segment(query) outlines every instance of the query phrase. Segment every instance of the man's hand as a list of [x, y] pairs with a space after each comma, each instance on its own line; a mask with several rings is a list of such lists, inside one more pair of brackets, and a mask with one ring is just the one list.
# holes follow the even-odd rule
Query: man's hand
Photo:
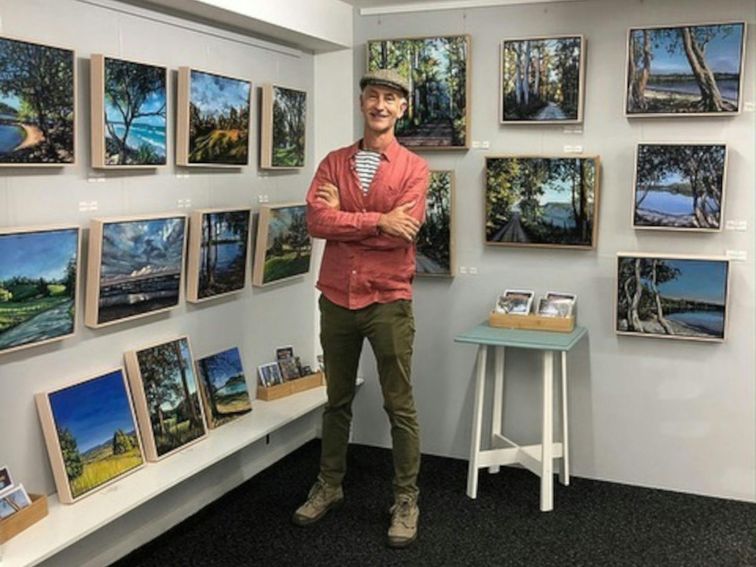
[[325, 203], [329, 207], [336, 210], [340, 210], [340, 202], [339, 191], [337, 187], [330, 183], [325, 183], [317, 189], [315, 194], [316, 198]]
[[398, 206], [388, 213], [382, 214], [378, 222], [378, 226], [381, 231], [387, 234], [399, 237], [404, 239], [410, 241], [415, 237], [421, 226], [421, 223], [408, 213], [415, 205], [415, 201]]

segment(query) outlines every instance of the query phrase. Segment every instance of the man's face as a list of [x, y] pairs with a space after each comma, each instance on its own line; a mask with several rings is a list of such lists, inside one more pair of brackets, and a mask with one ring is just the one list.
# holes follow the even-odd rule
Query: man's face
[[407, 102], [400, 92], [388, 87], [373, 85], [367, 85], [360, 95], [360, 107], [364, 117], [366, 127], [377, 134], [382, 134], [393, 130], [396, 121], [402, 117], [407, 107]]

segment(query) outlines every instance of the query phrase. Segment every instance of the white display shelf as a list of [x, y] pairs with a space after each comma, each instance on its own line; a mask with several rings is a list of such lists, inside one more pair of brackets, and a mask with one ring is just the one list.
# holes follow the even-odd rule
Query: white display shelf
[[2, 546], [1, 567], [11, 567], [36, 565], [169, 489], [219, 461], [237, 452], [291, 422], [324, 405], [326, 401], [325, 386], [316, 388], [274, 401], [253, 401], [251, 413], [208, 433], [207, 437], [158, 463], [148, 463], [145, 467], [102, 490], [71, 505], [60, 504], [55, 493], [48, 498], [49, 515]]

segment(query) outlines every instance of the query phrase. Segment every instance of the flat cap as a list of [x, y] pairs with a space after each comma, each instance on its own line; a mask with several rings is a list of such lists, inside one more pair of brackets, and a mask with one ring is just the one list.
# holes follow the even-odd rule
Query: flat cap
[[377, 85], [392, 88], [402, 92], [405, 97], [409, 97], [410, 89], [408, 81], [403, 77], [394, 69], [378, 69], [367, 73], [360, 79], [360, 89], [363, 90], [368, 85]]

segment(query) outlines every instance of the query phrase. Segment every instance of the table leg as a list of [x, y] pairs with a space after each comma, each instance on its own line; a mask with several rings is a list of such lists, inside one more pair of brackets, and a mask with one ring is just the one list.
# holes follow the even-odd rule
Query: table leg
[[544, 351], [543, 358], [543, 394], [541, 464], [542, 468], [541, 475], [541, 498], [540, 507], [541, 511], [551, 511], [553, 507], [553, 378], [554, 356], [552, 351]]
[[487, 354], [487, 345], [480, 345], [477, 358], [477, 373], [473, 413], [473, 421], [468, 478], [467, 495], [473, 499], [477, 497], [478, 471], [478, 458], [480, 451], [483, 407]]
[[[505, 347], [498, 345], [495, 349], [495, 376], [493, 398], [492, 429], [491, 441], [493, 445], [496, 441], [496, 436], [501, 434], [502, 430], [503, 385], [504, 373]], [[500, 470], [500, 465], [491, 465], [489, 468], [489, 473], [498, 473]]]
[[562, 446], [563, 454], [560, 480], [563, 485], [568, 486], [570, 482], [569, 455], [569, 441], [568, 418], [568, 401], [567, 378], [567, 351], [561, 352], [561, 398], [562, 406], [561, 410], [562, 426]]

